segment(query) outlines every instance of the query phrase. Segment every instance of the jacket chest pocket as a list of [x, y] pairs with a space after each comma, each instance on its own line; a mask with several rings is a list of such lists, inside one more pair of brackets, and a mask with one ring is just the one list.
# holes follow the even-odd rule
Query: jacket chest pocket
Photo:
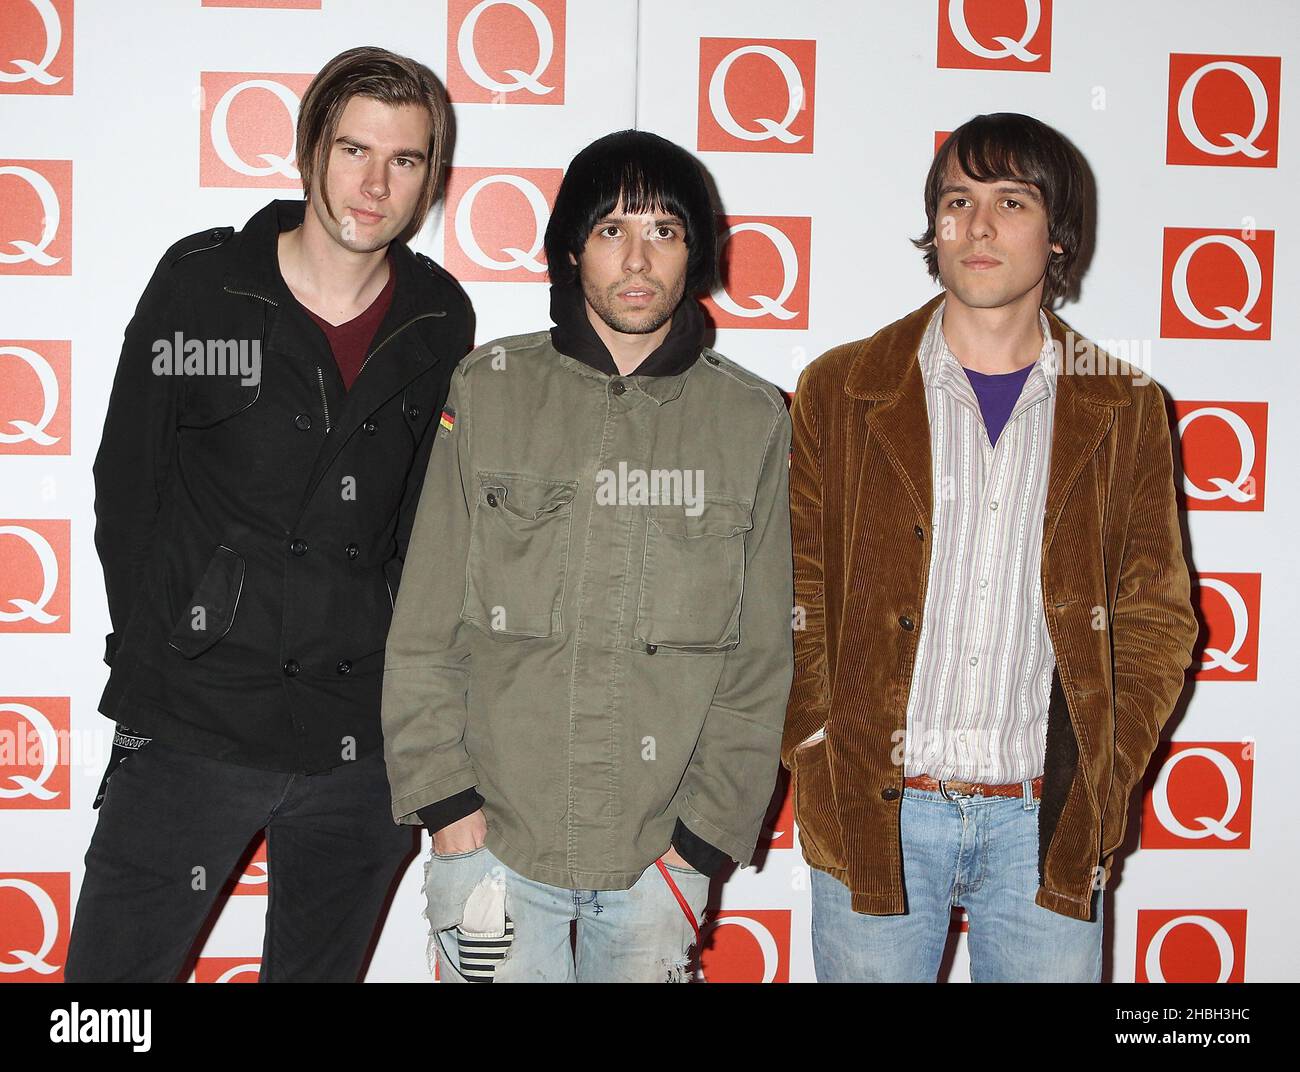
[[496, 637], [548, 637], [562, 629], [561, 615], [569, 549], [573, 506], [578, 483], [503, 473], [480, 473], [469, 544], [466, 598], [460, 615]]
[[640, 591], [633, 635], [633, 647], [644, 650], [648, 647], [703, 653], [718, 652], [735, 648], [739, 642], [739, 623], [745, 571], [745, 533], [753, 527], [749, 508], [738, 502], [714, 501], [704, 503], [698, 515], [688, 514], [683, 506], [656, 506], [650, 507]]

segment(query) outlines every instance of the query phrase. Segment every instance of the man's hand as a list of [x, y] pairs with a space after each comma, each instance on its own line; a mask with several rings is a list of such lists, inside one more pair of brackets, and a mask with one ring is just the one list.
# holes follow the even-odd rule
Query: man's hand
[[487, 825], [483, 810], [480, 809], [433, 833], [433, 850], [435, 854], [441, 856], [467, 853], [476, 850], [484, 844], [487, 830]]
[[694, 870], [693, 866], [688, 862], [678, 853], [674, 847], [670, 846], [668, 850], [661, 858], [666, 865], [685, 869]]

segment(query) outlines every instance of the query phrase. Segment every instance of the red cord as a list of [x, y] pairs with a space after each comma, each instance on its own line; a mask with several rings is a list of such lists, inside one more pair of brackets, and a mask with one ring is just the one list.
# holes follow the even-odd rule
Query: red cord
[[670, 874], [662, 859], [657, 859], [656, 864], [690, 924], [694, 934], [696, 947], [699, 947], [701, 938], [699, 925], [694, 914], [684, 896]]

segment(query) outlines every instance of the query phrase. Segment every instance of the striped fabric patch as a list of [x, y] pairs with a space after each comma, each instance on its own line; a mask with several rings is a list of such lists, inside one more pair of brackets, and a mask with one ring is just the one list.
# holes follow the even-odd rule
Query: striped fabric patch
[[504, 917], [504, 931], [486, 934], [470, 932], [458, 926], [456, 932], [460, 973], [470, 982], [489, 983], [494, 981], [495, 968], [505, 957], [513, 941], [514, 933], [513, 921], [508, 915]]
[[440, 429], [450, 432], [454, 429], [455, 415], [454, 411], [451, 407], [447, 407], [442, 412], [439, 423]]

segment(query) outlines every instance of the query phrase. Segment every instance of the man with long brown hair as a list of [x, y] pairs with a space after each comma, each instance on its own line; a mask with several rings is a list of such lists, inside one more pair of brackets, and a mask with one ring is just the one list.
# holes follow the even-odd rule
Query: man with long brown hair
[[299, 114], [296, 148], [306, 200], [270, 202], [241, 229], [209, 228], [175, 243], [162, 257], [128, 326], [95, 467], [97, 529], [112, 626], [105, 657], [112, 670], [99, 710], [119, 723], [70, 940], [66, 976], [71, 981], [175, 980], [223, 885], [257, 833], [267, 835], [269, 881], [262, 981], [356, 980], [364, 964], [378, 915], [414, 839], [390, 819], [379, 713], [385, 640], [430, 449], [452, 370], [472, 343], [472, 311], [458, 284], [430, 259], [407, 248], [438, 193], [450, 117], [444, 91], [428, 67], [380, 48], [356, 48], [331, 59], [308, 87]]
[[1042, 307], [1063, 298], [1076, 278], [1087, 218], [1083, 159], [1058, 132], [1023, 114], [977, 115], [951, 134], [933, 161], [924, 191], [928, 228], [917, 243], [944, 292], [871, 337], [833, 349], [804, 371], [792, 409], [791, 507], [797, 604], [807, 626], [795, 633], [796, 669], [783, 742], [804, 854], [811, 867], [814, 960], [819, 981], [934, 981], [956, 905], [967, 910], [972, 978], [977, 981], [1097, 981], [1101, 973], [1101, 892], [1124, 834], [1128, 805], [1181, 689], [1196, 633], [1172, 482], [1171, 441], [1162, 392], [1139, 370], [1109, 358]]

